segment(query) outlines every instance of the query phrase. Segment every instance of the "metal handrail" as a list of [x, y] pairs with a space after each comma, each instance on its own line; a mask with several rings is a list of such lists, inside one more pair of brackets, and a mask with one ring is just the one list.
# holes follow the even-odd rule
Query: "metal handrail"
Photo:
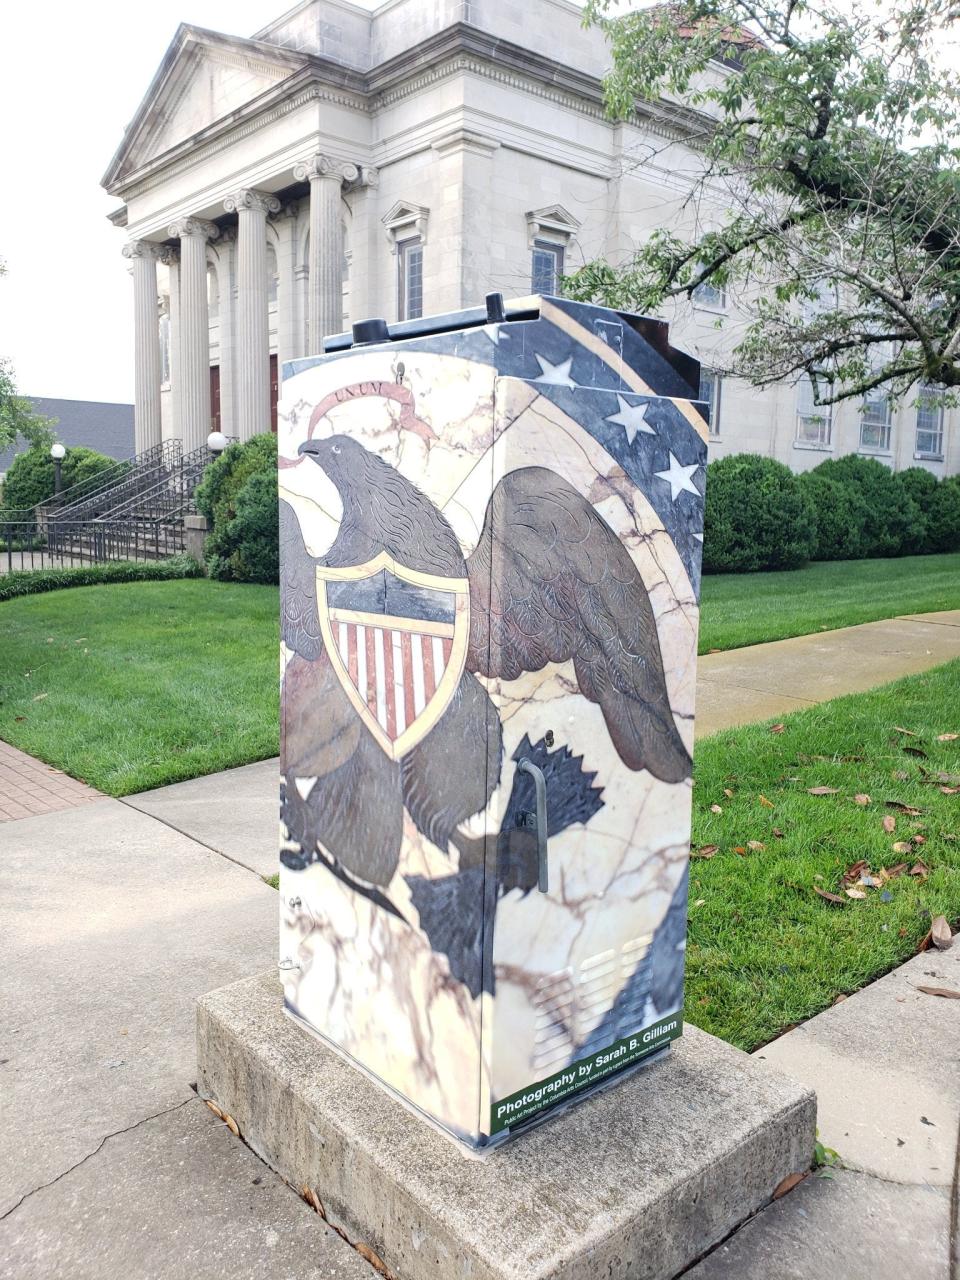
[[182, 443], [178, 440], [167, 440], [97, 475], [70, 487], [56, 499], [48, 499], [37, 505], [36, 513], [42, 512], [47, 520], [73, 519], [81, 516], [86, 512], [113, 500], [118, 491], [129, 492], [162, 468], [177, 465], [182, 457]]

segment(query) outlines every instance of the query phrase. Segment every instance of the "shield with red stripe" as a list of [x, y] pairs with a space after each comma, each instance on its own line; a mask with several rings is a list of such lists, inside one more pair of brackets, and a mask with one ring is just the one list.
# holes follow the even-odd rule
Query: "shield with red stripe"
[[464, 668], [469, 634], [469, 584], [466, 578], [448, 578], [409, 569], [384, 552], [366, 563], [343, 568], [317, 567], [317, 594], [319, 618], [327, 654], [353, 706], [385, 752], [396, 761], [420, 741], [438, 721], [455, 692]]

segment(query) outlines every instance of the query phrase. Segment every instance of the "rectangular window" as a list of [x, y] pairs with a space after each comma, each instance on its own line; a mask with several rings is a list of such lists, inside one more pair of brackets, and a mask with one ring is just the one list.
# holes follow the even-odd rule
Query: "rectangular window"
[[944, 392], [942, 388], [930, 385], [922, 385], [917, 400], [915, 453], [920, 457], [933, 458], [942, 458], [943, 451]]
[[709, 410], [709, 436], [718, 437], [720, 433], [720, 417], [722, 378], [713, 370], [701, 365], [699, 392], [698, 399], [706, 403]]
[[532, 254], [531, 289], [533, 294], [557, 295], [559, 291], [559, 284], [564, 268], [564, 246], [546, 241], [535, 240]]
[[708, 281], [700, 284], [693, 290], [692, 301], [696, 307], [717, 311], [723, 311], [726, 307], [726, 289], [722, 286]]
[[423, 253], [422, 242], [418, 236], [399, 242], [397, 247], [398, 265], [398, 319], [403, 320], [419, 318], [423, 315]]
[[889, 451], [891, 434], [892, 410], [889, 398], [881, 388], [875, 388], [865, 394], [862, 409], [860, 436], [860, 448], [868, 450]]
[[815, 404], [813, 383], [809, 377], [804, 377], [798, 384], [796, 440], [798, 444], [824, 448], [829, 448], [831, 444], [832, 428], [832, 405], [819, 405]]

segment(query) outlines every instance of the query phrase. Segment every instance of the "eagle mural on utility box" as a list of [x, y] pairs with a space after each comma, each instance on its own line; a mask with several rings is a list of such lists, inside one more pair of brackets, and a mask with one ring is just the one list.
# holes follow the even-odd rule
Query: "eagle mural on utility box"
[[[674, 784], [690, 776], [692, 762], [673, 722], [653, 611], [643, 582], [627, 551], [593, 506], [569, 482], [546, 467], [527, 466], [503, 475], [489, 500], [479, 542], [467, 558], [445, 516], [408, 478], [350, 436], [304, 440], [298, 453], [323, 470], [338, 491], [343, 509], [338, 531], [326, 554], [316, 559], [307, 552], [294, 509], [281, 502], [282, 635], [292, 655], [285, 671], [286, 706], [312, 710], [285, 723], [284, 821], [301, 851], [287, 865], [302, 866], [316, 858], [381, 906], [397, 912], [383, 892], [396, 873], [401, 851], [404, 809], [419, 831], [444, 852], [456, 850], [459, 876], [489, 864], [488, 840], [465, 834], [460, 825], [486, 808], [500, 780], [503, 747], [499, 715], [478, 676], [509, 681], [553, 663], [572, 662], [580, 694], [599, 706], [615, 750], [628, 767]], [[602, 806], [600, 789], [565, 747], [550, 751], [542, 740], [525, 751], [547, 774], [551, 836], [573, 822], [586, 821]], [[536, 885], [535, 839], [515, 824], [516, 813], [533, 804], [532, 781], [519, 771], [496, 842], [496, 890]], [[454, 953], [475, 941], [483, 891], [467, 923], [424, 880], [413, 895], [431, 944], [455, 962]], [[317, 778], [304, 798], [294, 780]], [[452, 882], [456, 892], [472, 891], [470, 878]]]

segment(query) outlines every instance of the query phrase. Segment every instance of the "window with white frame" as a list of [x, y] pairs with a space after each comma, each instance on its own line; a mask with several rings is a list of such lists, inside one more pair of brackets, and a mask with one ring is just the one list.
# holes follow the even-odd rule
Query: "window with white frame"
[[531, 266], [531, 292], [535, 294], [555, 295], [559, 294], [559, 284], [564, 268], [564, 245], [539, 239], [533, 242]]
[[943, 452], [944, 391], [941, 387], [926, 384], [921, 386], [918, 397], [916, 411], [916, 427], [915, 452], [917, 456], [928, 458], [942, 458]]
[[711, 281], [704, 281], [696, 286], [692, 293], [692, 301], [696, 307], [716, 311], [723, 311], [726, 307], [726, 290], [724, 286]]
[[709, 436], [718, 437], [720, 433], [720, 420], [722, 385], [722, 379], [716, 371], [701, 365], [698, 400], [706, 402], [709, 412]]
[[832, 405], [818, 405], [815, 401], [813, 382], [809, 376], [804, 376], [798, 384], [797, 405], [796, 443], [805, 446], [827, 448], [831, 447], [832, 427]]
[[892, 418], [892, 407], [889, 397], [881, 386], [865, 393], [861, 412], [860, 449], [888, 452], [890, 448]]
[[423, 246], [419, 236], [415, 236], [397, 242], [398, 278], [398, 319], [405, 320], [420, 318], [423, 313]]

